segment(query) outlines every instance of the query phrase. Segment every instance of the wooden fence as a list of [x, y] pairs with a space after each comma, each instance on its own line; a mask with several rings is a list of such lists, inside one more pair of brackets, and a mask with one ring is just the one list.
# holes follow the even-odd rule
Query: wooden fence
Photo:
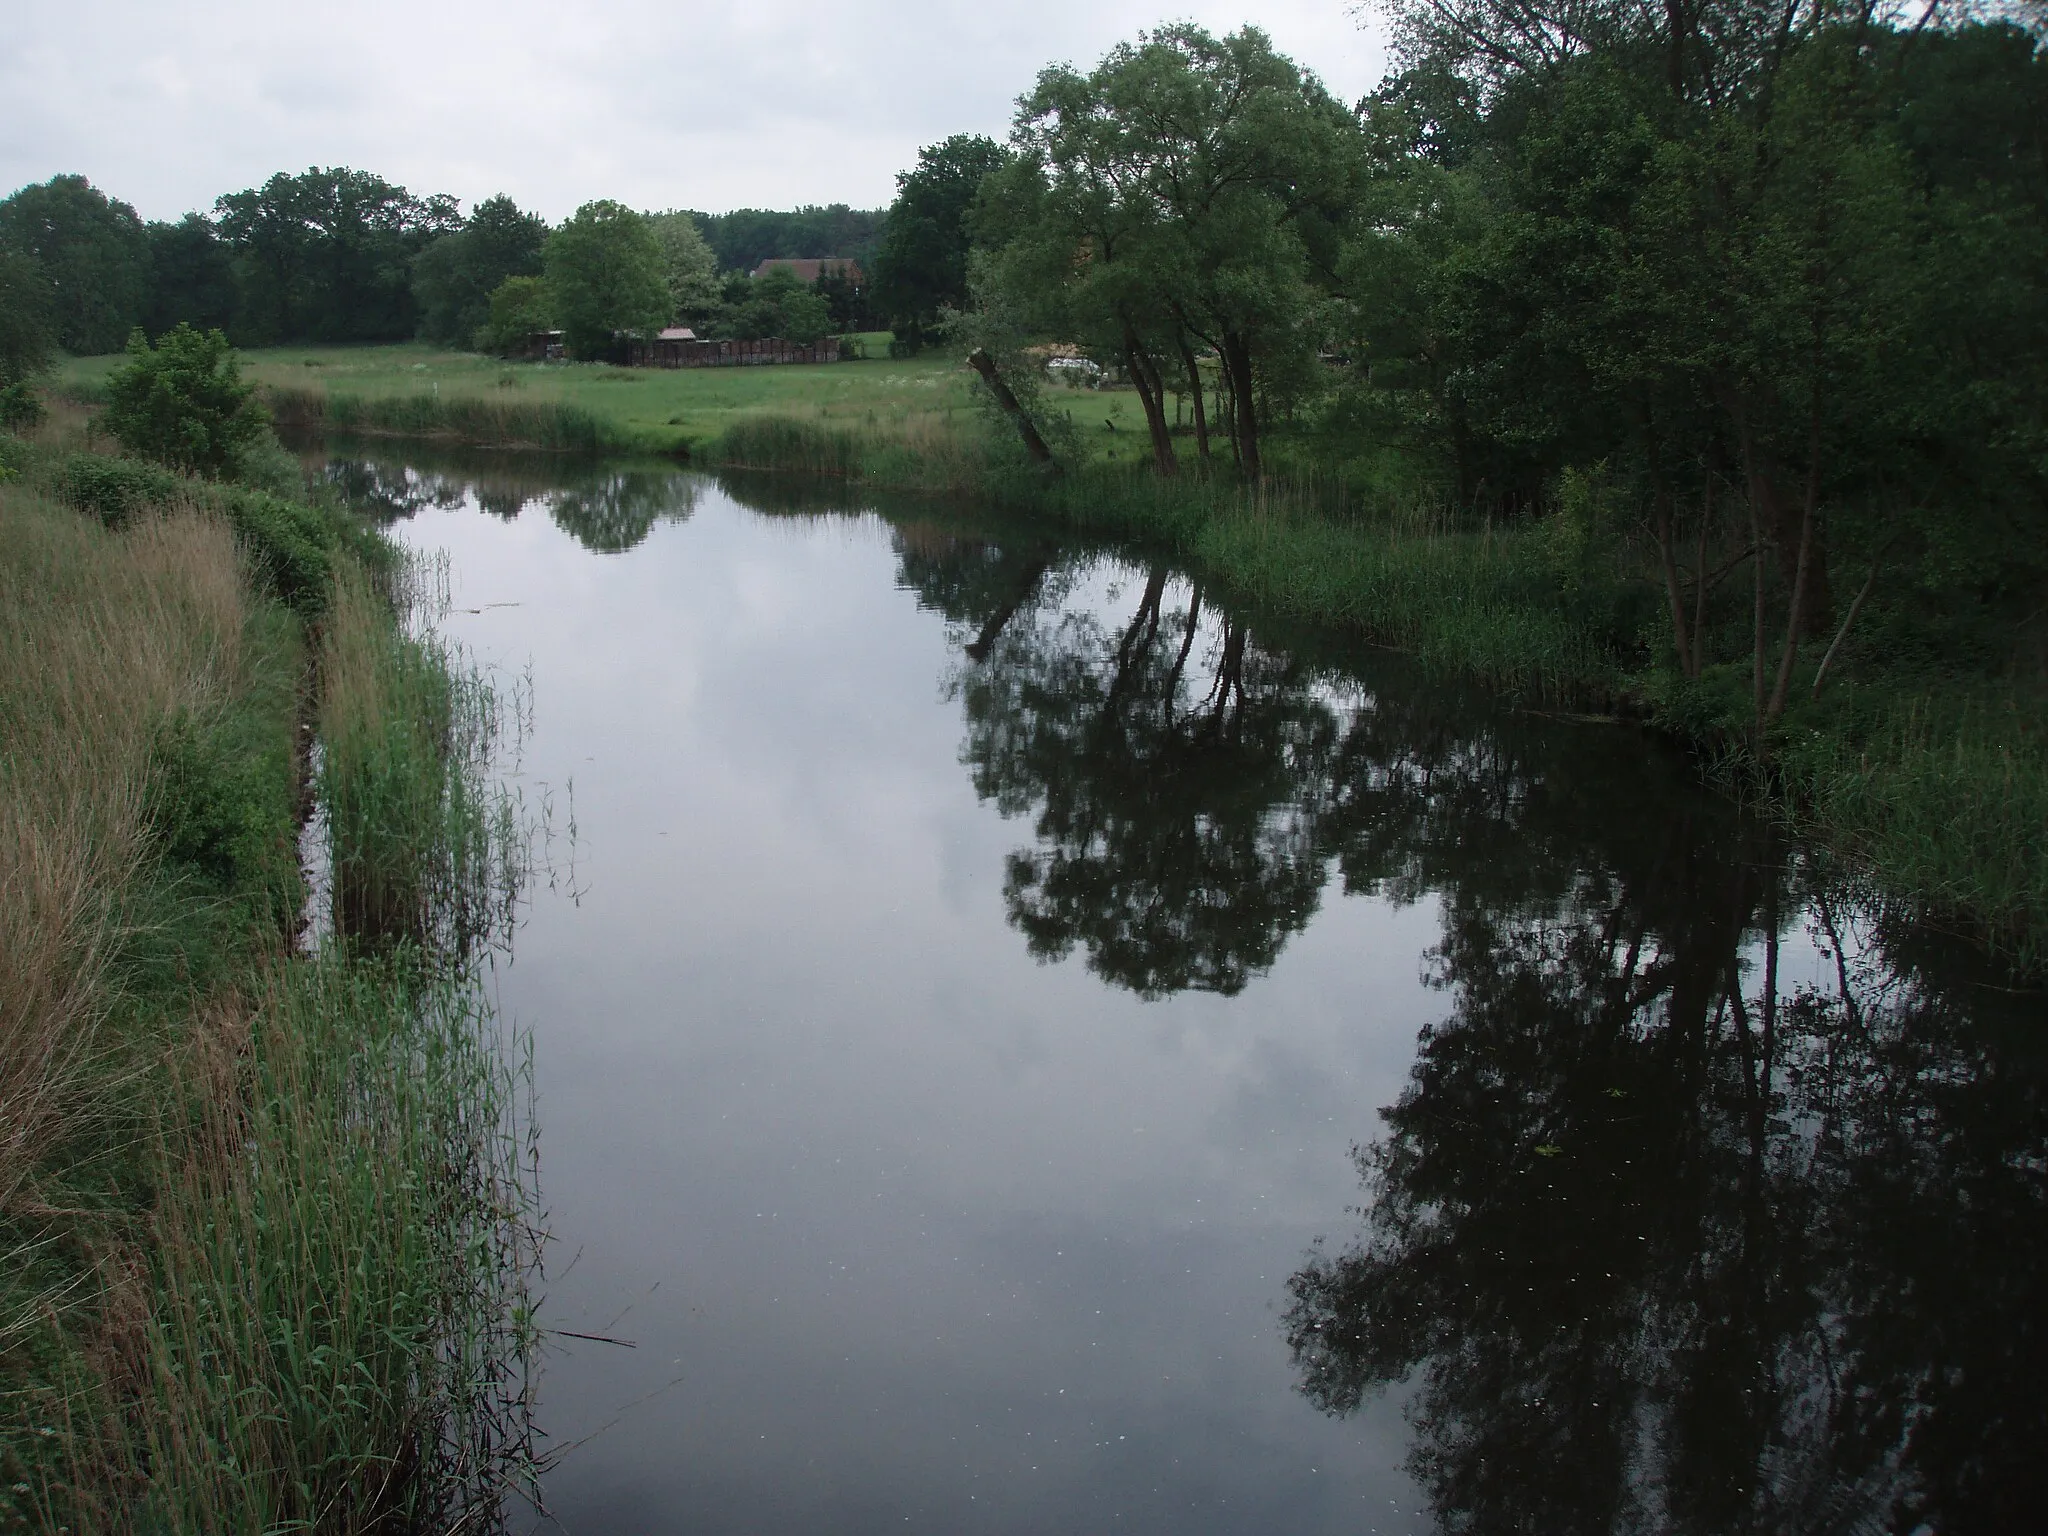
[[787, 363], [827, 363], [841, 360], [839, 338], [827, 337], [814, 344], [805, 344], [776, 337], [750, 341], [689, 339], [627, 340], [628, 363], [633, 366], [680, 368], [754, 366]]

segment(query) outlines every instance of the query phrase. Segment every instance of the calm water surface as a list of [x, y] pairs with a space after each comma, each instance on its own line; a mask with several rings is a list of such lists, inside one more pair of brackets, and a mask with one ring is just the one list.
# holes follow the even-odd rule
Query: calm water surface
[[782, 483], [486, 461], [435, 465], [337, 454], [324, 472], [451, 566], [454, 635], [533, 687], [524, 786], [575, 814], [574, 882], [538, 896], [501, 985], [506, 1012], [534, 1032], [550, 1253], [545, 1319], [561, 1336], [546, 1368], [541, 1421], [562, 1457], [546, 1494], [570, 1533], [1996, 1531], [2039, 1528], [2048, 1415], [2048, 1078], [2040, 994], [1862, 906], [1811, 859], [1697, 786], [1685, 764], [1624, 729], [1520, 713], [1222, 604], [1172, 568], [932, 505], [882, 510]]

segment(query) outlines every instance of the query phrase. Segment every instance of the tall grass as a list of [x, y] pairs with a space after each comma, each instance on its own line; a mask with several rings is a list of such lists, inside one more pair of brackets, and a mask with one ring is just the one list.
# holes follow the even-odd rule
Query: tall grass
[[[322, 719], [339, 742], [322, 777], [334, 858], [351, 877], [339, 940], [316, 956], [294, 956], [275, 916], [275, 847], [291, 849], [297, 648], [250, 639], [305, 622], [276, 600], [260, 537], [205, 508], [133, 506], [116, 529], [18, 485], [0, 488], [0, 1526], [95, 1531], [455, 1530], [481, 1527], [531, 1465], [527, 1388], [533, 1338], [523, 1290], [533, 1257], [531, 1148], [520, 1109], [526, 1069], [496, 1029], [475, 964], [475, 938], [505, 920], [523, 869], [515, 809], [482, 788], [499, 721], [495, 696], [428, 639], [403, 635], [387, 589], [334, 535], [307, 576], [328, 586], [300, 610], [324, 623]], [[285, 750], [247, 754], [248, 733], [224, 729], [254, 701]], [[178, 502], [222, 498], [180, 486]]]
[[957, 425], [951, 412], [940, 409], [901, 412], [885, 419], [872, 412], [864, 419], [813, 411], [784, 410], [744, 415], [730, 422], [709, 449], [709, 457], [723, 467], [780, 471], [859, 480], [881, 487], [953, 494], [987, 494], [995, 461], [980, 436]]
[[596, 453], [634, 446], [605, 417], [575, 404], [557, 400], [494, 399], [460, 392], [375, 395], [332, 393], [318, 388], [267, 386], [262, 395], [278, 427], [305, 434], [337, 433], [455, 439], [479, 447], [517, 447], [567, 452]]
[[110, 1003], [108, 984], [122, 901], [145, 855], [145, 816], [153, 749], [164, 724], [179, 713], [210, 711], [237, 684], [246, 612], [232, 537], [224, 525], [189, 512], [148, 521], [119, 538], [34, 495], [0, 488], [0, 1212], [25, 1193], [40, 1151], [94, 1088], [98, 1026]]
[[341, 572], [324, 629], [321, 650], [319, 793], [325, 817], [335, 932], [373, 944], [406, 939], [460, 956], [508, 922], [527, 873], [520, 811], [513, 801], [487, 788], [488, 769], [506, 724], [494, 689], [416, 621], [426, 593], [416, 571], [401, 572], [397, 582], [378, 582], [351, 566]]
[[515, 1134], [519, 1087], [472, 977], [432, 973], [412, 954], [356, 963], [332, 956], [275, 970], [241, 1041], [213, 1054], [214, 1072], [185, 1085], [200, 1109], [196, 1144], [163, 1143], [160, 1295], [138, 1350], [150, 1411], [105, 1461], [146, 1471], [140, 1527], [180, 1531], [447, 1530], [487, 1524], [529, 1462], [530, 1329], [514, 1282], [529, 1262], [524, 1147]]

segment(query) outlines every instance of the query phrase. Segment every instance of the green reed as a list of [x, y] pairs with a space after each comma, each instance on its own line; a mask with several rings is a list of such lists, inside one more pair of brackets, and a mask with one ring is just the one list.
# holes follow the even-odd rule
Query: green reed
[[276, 425], [302, 434], [339, 433], [453, 439], [480, 447], [515, 447], [590, 454], [633, 446], [604, 416], [568, 401], [493, 397], [450, 390], [446, 395], [424, 392], [392, 395], [333, 393], [317, 388], [267, 386], [262, 395]]

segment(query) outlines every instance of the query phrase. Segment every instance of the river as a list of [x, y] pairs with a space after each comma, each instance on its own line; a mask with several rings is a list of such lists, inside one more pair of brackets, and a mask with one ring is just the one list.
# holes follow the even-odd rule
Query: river
[[451, 635], [531, 693], [519, 787], [557, 819], [556, 878], [539, 886], [498, 982], [503, 1013], [532, 1033], [548, 1253], [542, 1321], [554, 1330], [540, 1396], [551, 1514], [569, 1533], [1999, 1531], [2028, 1527], [2048, 1504], [2048, 1014], [2041, 994], [1950, 939], [1886, 914], [1831, 865], [1703, 786], [1690, 762], [1630, 728], [1515, 708], [1375, 651], [1243, 613], [1170, 566], [978, 512], [777, 481], [391, 449], [335, 447], [319, 469], [414, 548], [447, 556]]

